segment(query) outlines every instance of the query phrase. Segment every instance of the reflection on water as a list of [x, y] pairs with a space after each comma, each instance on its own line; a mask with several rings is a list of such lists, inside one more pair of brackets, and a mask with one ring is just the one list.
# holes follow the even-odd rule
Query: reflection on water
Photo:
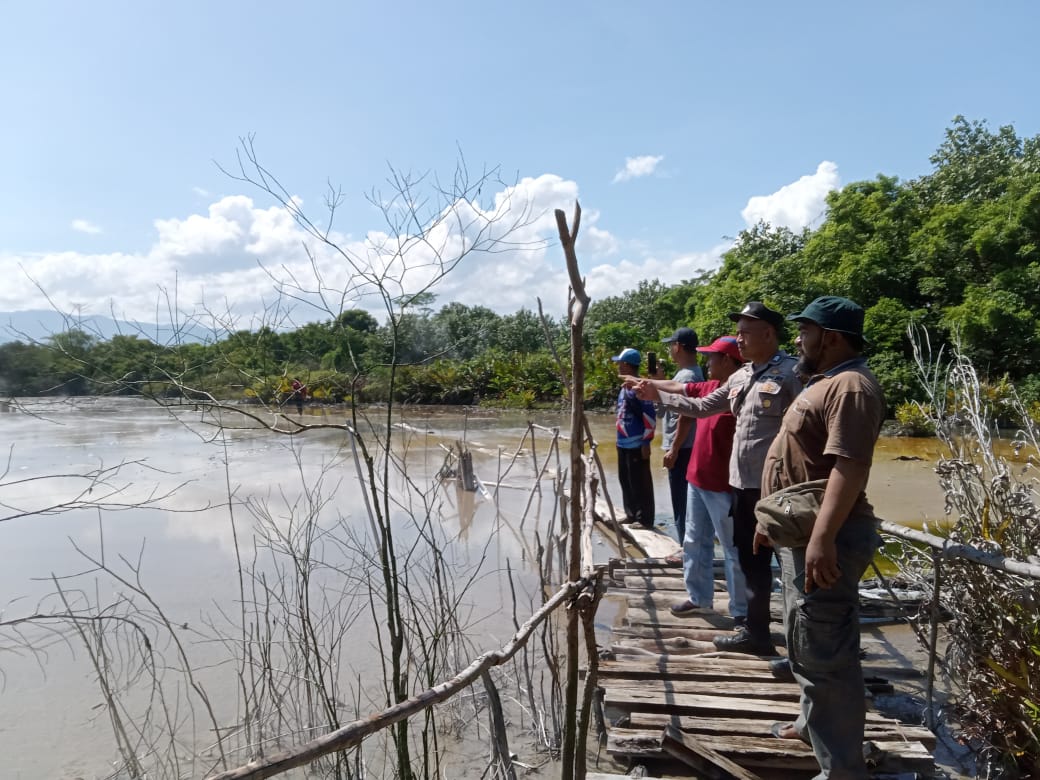
[[[55, 607], [51, 577], [85, 572], [92, 566], [73, 546], [126, 572], [140, 565], [142, 581], [177, 626], [200, 667], [220, 662], [223, 647], [210, 641], [208, 628], [237, 613], [240, 603], [236, 564], [240, 554], [262, 570], [271, 560], [252, 540], [286, 532], [301, 513], [311, 512], [327, 533], [328, 554], [344, 554], [343, 570], [352, 575], [363, 563], [348, 554], [373, 543], [370, 520], [347, 436], [342, 430], [324, 429], [291, 440], [240, 422], [223, 436], [189, 405], [172, 414], [149, 404], [121, 398], [35, 404], [38, 415], [0, 414], [0, 429], [12, 447], [7, 475], [0, 483], [0, 502], [28, 513], [79, 497], [86, 502], [100, 495], [101, 485], [86, 493], [81, 474], [108, 468], [106, 509], [85, 508], [0, 522], [5, 565], [0, 571], [3, 617], [8, 620]], [[504, 645], [514, 631], [507, 566], [515, 575], [521, 621], [539, 604], [535, 536], [544, 543], [559, 523], [551, 482], [570, 465], [566, 441], [557, 457], [548, 451], [545, 431], [530, 439], [528, 422], [568, 432], [569, 422], [563, 413], [415, 408], [404, 411], [394, 444], [419, 492], [392, 510], [402, 546], [416, 541], [419, 531], [403, 519], [410, 515], [428, 517], [449, 542], [448, 563], [461, 578], [475, 581], [458, 606], [477, 654]], [[4, 777], [25, 778], [104, 775], [114, 754], [107, 721], [86, 659], [74, 644], [51, 643], [42, 657], [18, 653], [11, 635], [0, 636], [4, 707], [0, 709], [0, 749], [5, 757]], [[879, 444], [868, 492], [881, 517], [912, 524], [941, 518], [943, 503], [931, 468], [940, 446], [932, 439], [883, 439]], [[498, 505], [484, 496], [438, 485], [434, 479], [451, 447], [462, 440], [473, 454], [474, 470]], [[353, 679], [381, 676], [373, 633], [360, 630], [343, 661], [342, 674]], [[613, 499], [618, 503], [613, 415], [590, 416]], [[673, 533], [667, 480], [659, 449], [654, 455], [657, 520], [664, 531]], [[119, 596], [119, 586], [98, 573], [68, 581], [102, 603]], [[303, 420], [315, 423], [344, 423], [344, 410], [309, 408]], [[203, 677], [218, 693], [234, 679], [218, 667]], [[600, 539], [595, 554], [604, 563], [612, 552]], [[404, 496], [404, 478], [392, 474], [392, 486]], [[133, 506], [163, 496], [153, 510]], [[533, 491], [533, 476], [544, 469], [544, 478]], [[609, 605], [597, 621], [609, 626]], [[232, 723], [239, 713], [228, 711], [220, 714]], [[371, 410], [378, 426], [381, 410]]]
[[[128, 588], [95, 568], [102, 560], [132, 584], [139, 581], [163, 608], [213, 697], [220, 722], [237, 723], [235, 677], [223, 663], [227, 648], [213, 636], [235, 636], [234, 620], [242, 608], [236, 562], [273, 579], [280, 565], [271, 550], [300, 532], [304, 518], [313, 516], [321, 532], [312, 538], [330, 567], [312, 576], [332, 592], [368, 605], [368, 576], [376, 560], [371, 523], [348, 437], [342, 430], [322, 430], [290, 439], [244, 424], [222, 436], [189, 406], [172, 415], [147, 403], [108, 398], [104, 401], [35, 404], [37, 415], [3, 414], [0, 425], [12, 449], [7, 477], [0, 483], [1, 516], [44, 510], [73, 500], [87, 502], [104, 494], [106, 508], [76, 508], [0, 522], [6, 562], [0, 576], [4, 620], [61, 610], [51, 575], [57, 575], [75, 603], [120, 603]], [[536, 534], [545, 544], [549, 522], [559, 522], [549, 480], [531, 494], [532, 476], [545, 457], [546, 435], [517, 449], [528, 424], [524, 416], [411, 409], [395, 436], [395, 452], [406, 462], [413, 491], [404, 491], [404, 477], [391, 469], [390, 480], [400, 500], [390, 505], [402, 569], [416, 597], [429, 591], [417, 545], [420, 535], [436, 534], [446, 541], [444, 563], [468, 589], [458, 594], [456, 617], [471, 644], [472, 654], [459, 658], [457, 671], [482, 652], [504, 646], [515, 630], [510, 592], [515, 588], [521, 622], [541, 603], [536, 568]], [[55, 642], [52, 634], [42, 654], [19, 652], [19, 637], [6, 632], [0, 636], [4, 707], [0, 709], [0, 747], [5, 757], [3, 777], [105, 776], [115, 755], [105, 708], [79, 641]], [[338, 657], [340, 675], [347, 681], [382, 679], [380, 651], [366, 610], [343, 613], [342, 622], [351, 624], [347, 651]], [[447, 448], [463, 438], [469, 442], [478, 475], [487, 483], [498, 482], [499, 510], [487, 498], [434, 482]], [[342, 422], [342, 411], [308, 410], [307, 422]], [[362, 697], [361, 715], [380, 708], [379, 686]], [[79, 475], [106, 469], [106, 484], [88, 487]], [[144, 510], [138, 505], [161, 496], [156, 507]], [[346, 701], [345, 720], [356, 716]], [[157, 651], [172, 652], [168, 642]]]

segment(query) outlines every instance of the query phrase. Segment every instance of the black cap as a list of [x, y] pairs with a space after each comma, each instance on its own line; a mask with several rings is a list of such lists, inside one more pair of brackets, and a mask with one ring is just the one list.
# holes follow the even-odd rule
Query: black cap
[[728, 315], [730, 320], [736, 322], [742, 317], [746, 317], [763, 320], [774, 327], [779, 333], [783, 328], [784, 322], [784, 318], [782, 314], [769, 308], [759, 301], [749, 301], [740, 312], [732, 312]]
[[662, 343], [668, 343], [677, 342], [689, 350], [696, 350], [699, 344], [697, 333], [692, 328], [686, 327], [681, 327], [676, 330], [672, 336], [662, 339]]

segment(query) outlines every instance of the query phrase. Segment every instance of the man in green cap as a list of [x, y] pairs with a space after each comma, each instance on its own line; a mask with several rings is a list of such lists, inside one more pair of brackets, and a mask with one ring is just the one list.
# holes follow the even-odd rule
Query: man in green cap
[[[859, 582], [880, 543], [876, 519], [864, 493], [885, 407], [882, 390], [862, 356], [864, 309], [847, 298], [826, 295], [813, 301], [800, 313], [787, 318], [798, 323], [798, 372], [809, 378], [804, 390], [785, 413], [780, 430], [767, 453], [762, 476], [762, 496], [798, 483], [827, 478], [827, 486], [806, 547], [780, 548], [785, 610], [785, 629], [791, 669], [801, 688], [801, 712], [794, 722], [773, 724], [772, 733], [781, 738], [809, 741], [822, 770], [814, 780], [866, 780], [868, 774], [862, 752], [865, 718], [863, 679], [859, 653]], [[756, 548], [771, 543], [761, 523], [755, 533]]]

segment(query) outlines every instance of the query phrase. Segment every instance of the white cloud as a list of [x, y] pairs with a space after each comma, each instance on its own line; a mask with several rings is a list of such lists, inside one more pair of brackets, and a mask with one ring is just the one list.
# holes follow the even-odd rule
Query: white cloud
[[782, 226], [797, 231], [819, 219], [826, 210], [826, 194], [840, 186], [837, 164], [829, 161], [822, 161], [814, 174], [803, 176], [793, 183], [785, 185], [771, 195], [751, 197], [741, 215], [749, 227], [762, 220], [774, 226]]
[[636, 178], [652, 175], [655, 171], [658, 165], [664, 158], [664, 156], [643, 155], [643, 156], [632, 157], [626, 158], [625, 166], [616, 174], [613, 180], [615, 183], [625, 181]]
[[88, 234], [98, 234], [102, 233], [102, 229], [98, 226], [84, 219], [73, 219], [70, 225], [73, 230]]
[[[264, 319], [276, 328], [327, 318], [331, 315], [307, 304], [318, 301], [318, 289], [332, 308], [364, 308], [381, 320], [386, 316], [371, 281], [379, 276], [391, 296], [423, 290], [442, 273], [441, 261], [471, 250], [454, 269], [429, 288], [436, 296], [435, 309], [451, 301], [484, 306], [502, 314], [537, 308], [537, 298], [552, 317], [566, 312], [569, 283], [553, 210], [562, 209], [570, 221], [580, 191], [576, 183], [551, 174], [525, 178], [488, 196], [484, 203], [457, 201], [439, 215], [443, 218], [422, 238], [371, 231], [357, 239], [344, 234], [331, 234], [343, 254], [309, 237], [280, 206], [260, 207], [246, 195], [228, 195], [208, 205], [207, 212], [154, 220], [155, 244], [141, 252], [0, 254], [0, 271], [8, 282], [0, 288], [0, 311], [35, 309], [81, 310], [146, 323], [164, 319], [172, 305], [183, 322], [195, 318], [212, 327], [214, 314], [225, 315], [235, 328], [255, 327]], [[718, 265], [723, 247], [692, 254], [658, 257], [632, 242], [623, 242], [598, 224], [599, 212], [584, 210], [577, 247], [591, 296], [600, 298], [634, 288], [641, 279], [655, 278], [670, 285]]]
[[701, 271], [716, 269], [720, 264], [722, 255], [732, 244], [726, 243], [702, 252], [684, 253], [665, 259], [651, 255], [635, 260], [626, 259], [616, 264], [602, 263], [592, 267], [586, 275], [586, 290], [594, 300], [617, 295], [637, 287], [640, 280], [655, 279], [666, 285], [672, 285], [697, 276]]
[[599, 228], [594, 225], [590, 225], [579, 233], [576, 249], [578, 252], [591, 254], [593, 256], [608, 256], [616, 254], [619, 250], [619, 243], [615, 237], [607, 231]]

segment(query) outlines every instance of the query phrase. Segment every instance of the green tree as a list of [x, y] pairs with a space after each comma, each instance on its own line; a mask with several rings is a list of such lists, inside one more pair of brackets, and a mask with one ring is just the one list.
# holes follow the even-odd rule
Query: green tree
[[442, 340], [442, 351], [445, 356], [463, 360], [469, 359], [489, 348], [502, 319], [493, 311], [483, 306], [468, 306], [457, 301], [444, 306], [431, 319], [432, 325], [439, 330], [439, 336]]
[[797, 274], [797, 281], [789, 279], [789, 271], [798, 268], [797, 262], [806, 240], [807, 232], [795, 233], [785, 227], [774, 228], [762, 222], [740, 233], [731, 249], [724, 254], [722, 266], [709, 281], [694, 290], [692, 305], [695, 314], [693, 326], [703, 341], [733, 332], [734, 326], [728, 316], [730, 312], [739, 311], [749, 300], [759, 300], [780, 311], [794, 311], [806, 302], [806, 292], [801, 273]]
[[59, 393], [78, 396], [90, 394], [91, 388], [89, 380], [91, 352], [97, 343], [97, 338], [81, 330], [73, 329], [52, 335], [45, 341], [51, 353], [50, 378], [52, 385], [45, 392]]
[[[93, 383], [99, 392], [114, 392], [118, 394], [141, 393], [146, 383], [166, 380], [167, 374], [162, 358], [167, 351], [153, 341], [133, 335], [114, 335], [109, 341], [97, 344], [92, 351], [91, 361]], [[168, 367], [173, 361], [166, 361]]]
[[586, 327], [594, 343], [599, 343], [596, 333], [601, 327], [613, 323], [624, 323], [633, 328], [635, 335], [633, 342], [637, 344], [651, 343], [658, 340], [662, 331], [667, 330], [673, 322], [672, 305], [665, 306], [659, 305], [659, 299], [670, 289], [659, 280], [640, 280], [635, 288], [621, 295], [608, 297], [594, 302], [590, 305], [586, 321]]
[[1033, 163], [1036, 153], [1035, 145], [1030, 144], [1030, 157], [1025, 157], [1023, 144], [1011, 125], [1001, 126], [996, 133], [990, 132], [985, 121], [970, 121], [959, 115], [954, 118], [952, 126], [946, 129], [944, 140], [930, 159], [935, 168], [932, 174], [921, 179], [919, 183], [921, 191], [928, 200], [935, 203], [957, 203], [963, 201], [982, 201], [995, 198], [1004, 192], [1020, 161]]
[[42, 345], [28, 344], [18, 341], [0, 344], [0, 393], [11, 396], [29, 396], [41, 393], [53, 385], [51, 352]]
[[[522, 307], [517, 313], [501, 317], [492, 337], [492, 347], [508, 353], [513, 352], [533, 352], [547, 348], [545, 334], [539, 317], [534, 312]], [[557, 345], [562, 344], [567, 339], [567, 331], [561, 328], [558, 323], [549, 321], [550, 336]]]

